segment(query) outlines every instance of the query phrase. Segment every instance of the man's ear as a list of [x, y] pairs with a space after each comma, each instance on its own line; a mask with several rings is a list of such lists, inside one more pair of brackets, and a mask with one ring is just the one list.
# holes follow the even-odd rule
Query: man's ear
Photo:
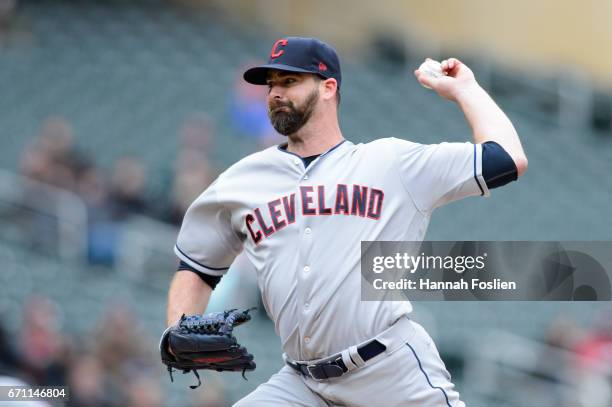
[[328, 100], [335, 99], [335, 95], [337, 90], [337, 83], [336, 79], [332, 78], [328, 78], [330, 79], [326, 79], [321, 82], [322, 86], [322, 96], [324, 100]]

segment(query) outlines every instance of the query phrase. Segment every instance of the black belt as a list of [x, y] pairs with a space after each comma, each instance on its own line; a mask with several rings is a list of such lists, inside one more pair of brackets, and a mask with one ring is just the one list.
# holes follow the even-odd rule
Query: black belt
[[[344, 363], [341, 354], [337, 354], [330, 358], [330, 361], [318, 363], [319, 364], [304, 364], [287, 360], [286, 363], [299, 373], [307, 377], [310, 377], [315, 380], [322, 380], [339, 377], [348, 372], [348, 369]], [[356, 349], [358, 353], [364, 362], [378, 355], [386, 350], [386, 346], [376, 340], [374, 340]]]

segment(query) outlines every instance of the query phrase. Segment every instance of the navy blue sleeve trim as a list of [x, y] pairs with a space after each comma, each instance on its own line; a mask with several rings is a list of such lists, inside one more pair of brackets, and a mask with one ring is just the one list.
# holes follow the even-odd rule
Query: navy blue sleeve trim
[[477, 163], [476, 159], [477, 155], [477, 147], [475, 143], [474, 145], [473, 164], [474, 178], [481, 192], [481, 196], [483, 196], [485, 194], [483, 189], [477, 176]]
[[215, 271], [224, 271], [229, 269], [229, 267], [216, 268], [214, 267], [207, 266], [196, 261], [190, 257], [184, 252], [176, 245], [177, 250], [184, 256], [191, 261], [196, 264], [207, 269]]
[[181, 260], [177, 271], [191, 271], [197, 275], [207, 284], [214, 290], [217, 285], [221, 280], [221, 276], [212, 276], [199, 271], [194, 268], [188, 264]]
[[518, 179], [518, 173], [516, 165], [514, 161], [506, 151], [497, 143], [493, 141], [488, 141], [482, 144], [482, 175], [489, 189], [500, 187]]

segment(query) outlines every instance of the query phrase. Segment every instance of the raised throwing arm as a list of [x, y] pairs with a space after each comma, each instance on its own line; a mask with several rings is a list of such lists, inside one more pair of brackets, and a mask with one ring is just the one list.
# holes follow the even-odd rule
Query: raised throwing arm
[[428, 75], [418, 70], [415, 71], [415, 75], [420, 83], [434, 90], [442, 97], [457, 103], [462, 110], [472, 130], [474, 143], [481, 144], [488, 141], [493, 141], [501, 145], [514, 161], [519, 177], [526, 171], [528, 162], [517, 132], [509, 119], [483, 88], [478, 84], [471, 69], [456, 58], [450, 58], [441, 62], [444, 76], [436, 77]]

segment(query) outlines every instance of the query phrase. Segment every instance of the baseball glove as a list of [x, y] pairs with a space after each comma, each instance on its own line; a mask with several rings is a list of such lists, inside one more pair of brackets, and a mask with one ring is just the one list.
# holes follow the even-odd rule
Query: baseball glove
[[[163, 334], [160, 343], [161, 360], [166, 365], [172, 382], [172, 375], [173, 369], [182, 370], [184, 374], [193, 371], [198, 381], [198, 385], [189, 386], [193, 389], [199, 387], [201, 383], [197, 370], [203, 369], [221, 371], [242, 371], [243, 378], [246, 371], [253, 371], [256, 366], [253, 360], [253, 355], [248, 353], [247, 349], [239, 344], [233, 334], [234, 327], [251, 320], [249, 313], [252, 309], [240, 311], [233, 309], [222, 312], [213, 313], [201, 316], [197, 315], [187, 316], [183, 315], [177, 324], [168, 328]], [[169, 353], [168, 346], [172, 349], [173, 354]]]

